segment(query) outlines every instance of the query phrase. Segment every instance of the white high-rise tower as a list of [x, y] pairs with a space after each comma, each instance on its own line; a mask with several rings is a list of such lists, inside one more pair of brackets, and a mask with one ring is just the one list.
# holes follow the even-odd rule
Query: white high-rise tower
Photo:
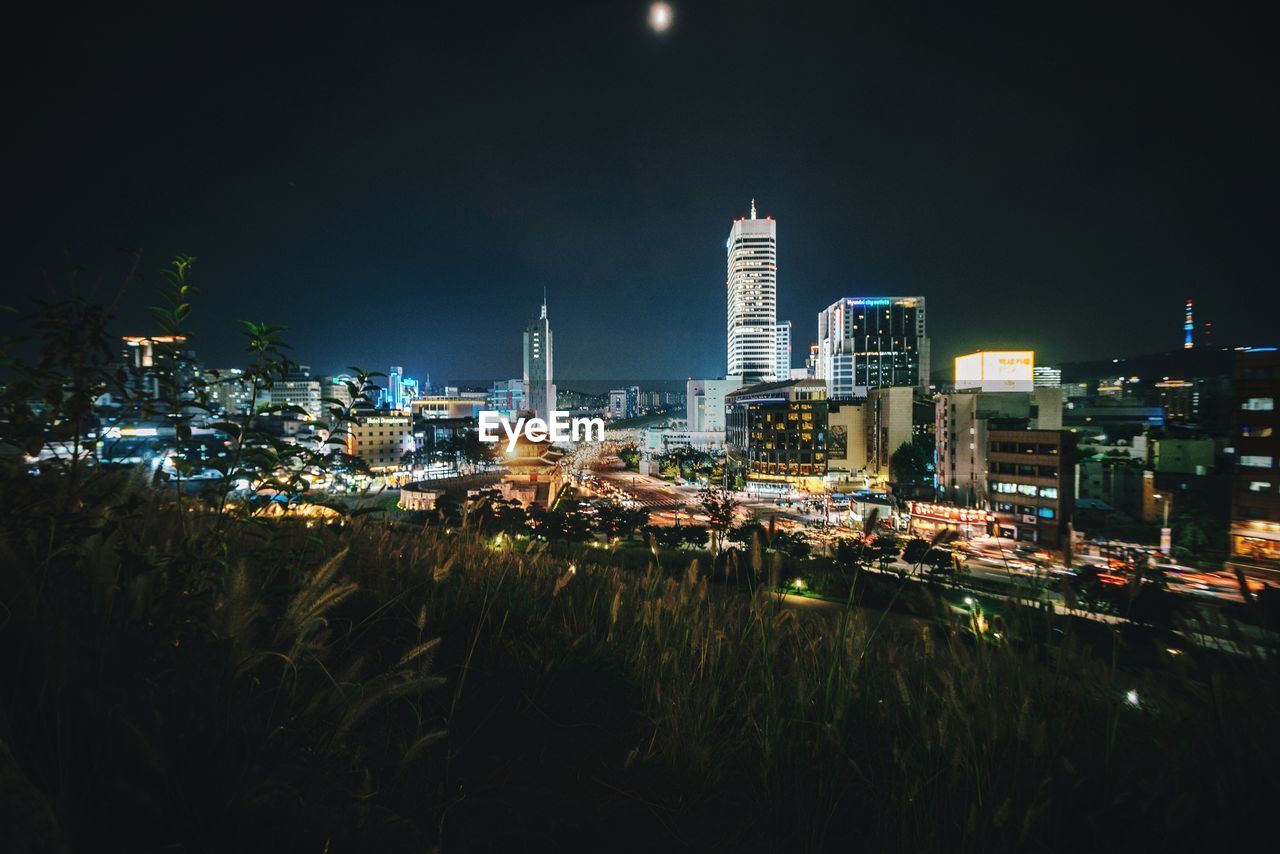
[[547, 315], [545, 290], [540, 318], [530, 320], [523, 337], [524, 394], [524, 408], [533, 412], [536, 416], [546, 420], [556, 405], [556, 389], [553, 379], [552, 336]]
[[727, 376], [741, 376], [744, 385], [773, 380], [777, 376], [776, 325], [776, 276], [777, 272], [776, 223], [772, 217], [757, 218], [755, 203], [752, 199], [749, 218], [734, 220], [727, 243]]

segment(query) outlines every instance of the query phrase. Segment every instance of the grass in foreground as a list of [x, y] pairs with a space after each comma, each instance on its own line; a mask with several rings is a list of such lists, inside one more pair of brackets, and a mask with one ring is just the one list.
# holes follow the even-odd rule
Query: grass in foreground
[[291, 521], [249, 525], [172, 507], [138, 485], [114, 485], [64, 506], [50, 483], [8, 480], [0, 497], [0, 649], [0, 809], [17, 850], [269, 850], [273, 851], [562, 849], [834, 850], [860, 844], [871, 850], [968, 850], [1192, 847], [1249, 839], [1275, 798], [1277, 682], [1274, 665], [1262, 659], [1226, 666], [1188, 650], [1157, 670], [1122, 668], [1119, 655], [1062, 641], [1023, 648], [976, 645], [963, 633], [923, 622], [881, 621], [874, 610], [814, 616], [779, 607], [775, 597], [711, 584], [698, 566], [641, 572], [553, 557], [543, 548], [497, 552], [475, 536], [364, 519], [328, 524]]

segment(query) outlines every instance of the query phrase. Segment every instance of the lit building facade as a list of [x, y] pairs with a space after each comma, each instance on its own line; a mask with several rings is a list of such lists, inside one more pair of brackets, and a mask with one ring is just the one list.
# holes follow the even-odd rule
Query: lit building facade
[[346, 454], [362, 459], [372, 472], [379, 473], [393, 472], [407, 467], [403, 460], [405, 454], [415, 449], [413, 418], [406, 414], [388, 415], [363, 415], [347, 425]]
[[1073, 506], [1075, 480], [1075, 436], [1068, 430], [1013, 430], [992, 428], [987, 433], [988, 482], [987, 509], [994, 518], [995, 534], [1057, 550], [1062, 547], [1068, 535]]
[[976, 506], [985, 499], [988, 463], [989, 431], [995, 423], [1039, 430], [1056, 430], [1062, 427], [1062, 401], [1057, 389], [1043, 388], [1030, 392], [984, 392], [973, 390], [936, 395], [934, 421], [938, 498], [960, 505]]
[[421, 398], [410, 403], [410, 412], [416, 417], [429, 420], [436, 419], [478, 418], [479, 412], [487, 407], [487, 395], [479, 397], [434, 397]]
[[488, 392], [486, 400], [486, 408], [501, 413], [507, 418], [514, 419], [524, 408], [524, 384], [522, 380], [512, 379], [513, 380], [496, 381], [493, 386]]
[[609, 417], [613, 420], [618, 420], [636, 417], [639, 413], [639, 402], [640, 392], [637, 386], [618, 389], [614, 389], [609, 392]]
[[321, 384], [319, 379], [311, 377], [309, 365], [298, 365], [292, 367], [283, 379], [274, 381], [269, 391], [270, 407], [275, 408], [290, 406], [300, 408], [309, 418], [320, 418], [324, 413], [324, 407], [322, 403]]
[[758, 219], [753, 199], [749, 218], [741, 218], [733, 222], [727, 242], [727, 376], [741, 376], [745, 384], [751, 384], [774, 380], [777, 376], [776, 313], [777, 279], [777, 256], [776, 223], [771, 217]]
[[727, 410], [726, 449], [730, 463], [740, 466], [749, 484], [761, 485], [796, 486], [809, 491], [824, 492], [827, 469], [827, 446], [828, 404], [825, 384], [817, 380], [789, 380], [748, 386], [731, 393], [726, 398]]
[[925, 298], [917, 297], [847, 298], [838, 301], [819, 313], [816, 376], [824, 381], [832, 398], [863, 397], [872, 388], [899, 386], [928, 390], [930, 363], [926, 321]]
[[200, 369], [193, 352], [188, 349], [186, 336], [124, 336], [121, 359], [124, 369], [127, 396], [156, 400], [163, 396], [166, 389], [176, 389], [182, 399], [190, 399], [194, 396], [188, 391]]
[[945, 531], [954, 531], [960, 538], [968, 539], [989, 534], [988, 514], [986, 510], [960, 507], [917, 501], [909, 503], [910, 521], [910, 529], [912, 533], [928, 540]]
[[553, 341], [547, 313], [545, 295], [539, 318], [531, 319], [523, 336], [524, 392], [524, 408], [547, 421], [557, 401], [553, 369]]
[[1199, 421], [1201, 396], [1199, 387], [1201, 381], [1170, 378], [1158, 381], [1154, 385], [1157, 391], [1159, 403], [1164, 410], [1164, 418], [1167, 423], [1185, 423]]
[[1273, 348], [1242, 352], [1238, 355], [1235, 370], [1235, 419], [1231, 444], [1234, 448], [1236, 461], [1232, 487], [1232, 511], [1229, 566], [1240, 569], [1250, 575], [1272, 581], [1280, 580], [1280, 467], [1280, 409], [1280, 354]]
[[214, 412], [229, 415], [242, 415], [250, 413], [254, 408], [252, 397], [254, 392], [251, 386], [244, 378], [244, 371], [238, 367], [206, 371], [203, 376], [208, 404]]
[[383, 399], [385, 407], [394, 411], [401, 411], [405, 409], [402, 383], [404, 375], [404, 369], [400, 366], [391, 366], [388, 373], [386, 394]]

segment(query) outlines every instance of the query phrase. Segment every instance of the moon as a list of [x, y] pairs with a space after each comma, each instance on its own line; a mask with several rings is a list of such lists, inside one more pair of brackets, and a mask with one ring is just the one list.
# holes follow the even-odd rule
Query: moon
[[664, 33], [670, 28], [673, 22], [674, 14], [673, 9], [669, 3], [659, 1], [651, 4], [648, 16], [648, 23], [653, 32]]

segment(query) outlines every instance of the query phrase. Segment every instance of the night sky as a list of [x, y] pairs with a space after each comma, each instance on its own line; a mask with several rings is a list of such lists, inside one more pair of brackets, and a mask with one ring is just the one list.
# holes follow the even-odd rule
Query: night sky
[[287, 323], [296, 358], [324, 372], [353, 363], [381, 370], [394, 363], [436, 380], [520, 376], [520, 332], [548, 289], [559, 378], [677, 378], [725, 371], [724, 243], [731, 219], [745, 214], [751, 199], [779, 221], [779, 316], [796, 324], [796, 365], [815, 334], [817, 312], [840, 296], [922, 294], [928, 298], [935, 368], [958, 351], [1009, 344], [1037, 348], [1040, 363], [1177, 348], [1183, 300], [1191, 295], [1220, 343], [1276, 343], [1280, 292], [1277, 256], [1277, 20], [1259, 4], [1199, 4], [1195, 7], [1058, 4], [839, 4], [674, 2], [675, 26], [660, 36], [646, 26], [647, 2], [420, 3], [389, 11], [352, 3], [272, 17], [263, 5], [171, 4], [131, 13], [107, 8], [6, 25], [4, 302], [64, 285], [67, 253], [111, 289], [141, 247], [148, 279], [121, 306], [121, 332], [150, 329], [143, 309], [169, 255], [195, 254], [203, 293], [191, 319], [201, 357], [214, 367], [240, 363], [237, 317]]

